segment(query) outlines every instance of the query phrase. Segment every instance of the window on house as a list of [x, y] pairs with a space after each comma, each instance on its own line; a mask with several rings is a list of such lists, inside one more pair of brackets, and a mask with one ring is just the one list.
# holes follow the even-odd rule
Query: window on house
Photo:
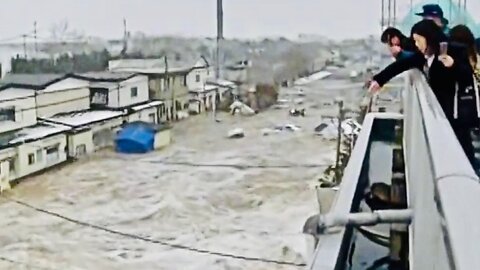
[[150, 113], [148, 116], [150, 122], [152, 123], [156, 123], [156, 117], [155, 113]]
[[138, 88], [136, 87], [132, 87], [131, 90], [131, 97], [137, 97], [138, 95]]
[[201, 79], [200, 75], [201, 74], [196, 74], [196, 82], [200, 82], [200, 77]]
[[41, 162], [43, 158], [43, 151], [42, 149], [38, 149], [36, 152], [36, 158], [37, 162]]
[[15, 107], [6, 107], [4, 108], [0, 108], [0, 121], [15, 121]]
[[56, 162], [59, 158], [59, 145], [54, 145], [56, 146], [53, 146], [46, 148], [46, 158], [47, 164], [50, 164]]
[[16, 159], [14, 158], [10, 159], [9, 160], [9, 169], [10, 173], [14, 173], [15, 171], [15, 165]]
[[35, 163], [35, 155], [32, 153], [28, 155], [28, 165], [31, 165]]

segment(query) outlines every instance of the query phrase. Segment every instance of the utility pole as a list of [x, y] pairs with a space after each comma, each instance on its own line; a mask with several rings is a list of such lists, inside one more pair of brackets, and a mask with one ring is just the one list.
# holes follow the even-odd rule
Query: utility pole
[[26, 39], [27, 35], [25, 33], [23, 36], [22, 34], [23, 40], [23, 46], [24, 54], [24, 58], [27, 59], [27, 52], [26, 43]]
[[[172, 87], [171, 92], [171, 101], [170, 114], [170, 118], [171, 122], [173, 122], [175, 117], [176, 117], [175, 91], [175, 87]], [[170, 91], [169, 86], [168, 59], [167, 55], [164, 56], [165, 69], [164, 88], [168, 93], [169, 89]]]
[[338, 124], [337, 145], [336, 153], [335, 172], [335, 181], [338, 185], [340, 183], [341, 179], [340, 157], [341, 151], [342, 128], [342, 124], [344, 116], [344, 109], [343, 111], [344, 102], [341, 98], [335, 101], [338, 104], [339, 108]]
[[34, 21], [34, 38], [35, 52], [38, 53], [37, 35], [37, 21]]
[[388, 16], [387, 23], [387, 27], [390, 26], [391, 26], [391, 0], [388, 0]]
[[216, 79], [220, 79], [220, 73], [221, 69], [220, 66], [221, 48], [223, 37], [223, 0], [217, 0], [217, 29], [216, 50]]
[[123, 22], [123, 26], [124, 30], [123, 37], [123, 47], [121, 52], [121, 56], [124, 57], [126, 55], [127, 51], [127, 41], [128, 37], [127, 26], [127, 21], [124, 17]]
[[385, 3], [384, 1], [386, 0], [381, 0], [381, 31], [382, 33], [384, 29], [385, 19], [384, 11], [385, 7]]
[[397, 5], [397, 1], [395, 0], [393, 0], [393, 26], [396, 27], [396, 17]]

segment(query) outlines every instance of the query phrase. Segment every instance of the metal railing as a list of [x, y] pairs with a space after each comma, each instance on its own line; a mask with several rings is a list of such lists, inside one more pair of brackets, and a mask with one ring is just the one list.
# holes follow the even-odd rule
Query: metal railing
[[461, 270], [480, 269], [480, 257], [477, 252], [480, 248], [480, 184], [476, 175], [461, 147], [444, 113], [427, 83], [419, 71], [413, 70], [407, 76], [404, 97], [404, 152], [407, 178], [408, 202], [414, 213], [413, 222], [410, 227], [410, 261], [411, 269], [454, 269]]
[[[403, 144], [409, 208], [413, 210], [413, 219], [409, 227], [409, 263], [412, 270], [436, 269], [443, 270], [467, 270], [480, 269], [480, 257], [477, 253], [480, 249], [480, 182], [462, 149], [445, 115], [431, 89], [420, 72], [414, 70], [407, 73], [403, 99]], [[334, 216], [346, 216], [354, 209], [362, 182], [361, 174], [364, 169], [373, 130], [373, 123], [378, 119], [400, 119], [400, 115], [389, 113], [371, 113], [366, 116], [361, 132], [344, 173], [343, 180], [333, 206], [328, 214]], [[347, 263], [343, 260], [348, 252], [352, 232], [347, 226], [334, 231], [319, 236], [319, 242], [309, 269], [316, 270], [344, 270]]]

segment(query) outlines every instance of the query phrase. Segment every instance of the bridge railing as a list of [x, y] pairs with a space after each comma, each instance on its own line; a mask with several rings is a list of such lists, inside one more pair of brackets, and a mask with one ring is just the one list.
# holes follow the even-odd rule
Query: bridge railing
[[410, 227], [410, 261], [411, 269], [454, 269], [459, 270], [480, 269], [480, 257], [477, 252], [480, 248], [480, 183], [460, 145], [444, 113], [427, 83], [419, 71], [414, 70], [408, 73], [404, 95], [404, 152], [407, 178], [408, 200], [409, 206], [414, 212], [413, 222]]
[[[431, 89], [420, 72], [415, 70], [407, 73], [403, 97], [403, 116], [390, 113], [370, 113], [366, 116], [361, 132], [344, 173], [340, 189], [328, 214], [334, 216], [343, 216], [358, 209], [359, 197], [369, 180], [365, 175], [365, 169], [379, 164], [369, 164], [369, 150], [372, 139], [379, 130], [375, 128], [375, 123], [384, 119], [403, 119], [403, 145], [409, 209], [413, 209], [413, 220], [409, 227], [409, 255], [410, 269], [415, 270], [433, 269], [438, 270], [465, 270], [480, 269], [480, 206], [480, 183]], [[316, 270], [344, 270], [347, 266], [346, 260], [352, 240], [352, 227], [344, 227], [336, 231], [319, 236], [319, 242], [309, 269]]]

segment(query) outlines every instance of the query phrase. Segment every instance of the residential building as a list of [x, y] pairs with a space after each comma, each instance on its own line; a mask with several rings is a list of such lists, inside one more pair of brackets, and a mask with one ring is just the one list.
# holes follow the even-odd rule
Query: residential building
[[113, 139], [116, 132], [124, 122], [125, 111], [120, 110], [86, 110], [82, 111], [68, 112], [58, 114], [51, 117], [40, 119], [43, 121], [53, 124], [68, 127], [72, 130], [68, 134], [68, 140], [69, 144], [68, 149], [68, 153], [70, 157], [78, 157], [92, 152], [99, 149], [113, 145]]
[[37, 121], [37, 116], [35, 100], [35, 91], [30, 89], [16, 89], [10, 88], [4, 89], [0, 88], [0, 133], [2, 133], [20, 129], [29, 126], [35, 125]]
[[189, 95], [189, 90], [197, 90], [203, 88], [207, 80], [211, 74], [208, 62], [203, 57], [195, 63], [189, 63], [169, 62], [167, 66], [164, 59], [133, 59], [115, 60], [109, 62], [109, 70], [113, 72], [136, 72], [148, 76], [149, 82], [150, 99], [155, 100], [161, 100], [165, 102], [165, 108], [162, 112], [162, 120], [177, 120], [188, 112], [190, 96]]
[[235, 83], [225, 80], [220, 79], [216, 80], [208, 79], [203, 87], [199, 89], [190, 91], [190, 104], [189, 108], [190, 112], [199, 113], [204, 112], [202, 111], [212, 110], [230, 94], [234, 94], [234, 92], [237, 88]]
[[227, 80], [232, 81], [238, 83], [243, 83], [248, 82], [249, 75], [249, 71], [252, 65], [250, 61], [246, 60], [242, 60], [244, 61], [239, 61], [233, 64], [225, 66], [225, 67], [222, 72], [222, 78], [224, 78]]
[[88, 82], [90, 102], [91, 108], [102, 108], [100, 109], [110, 108], [115, 109], [124, 108], [149, 101], [148, 77], [143, 75], [129, 72], [119, 72], [115, 73], [111, 72], [90, 72], [92, 73], [76, 74], [72, 75], [74, 77]]
[[[15, 118], [15, 121], [6, 120], [9, 122], [15, 122], [15, 124], [2, 124], [3, 128], [0, 134], [0, 191], [10, 188], [10, 183], [26, 176], [43, 170], [61, 163], [67, 160], [66, 151], [66, 137], [65, 132], [70, 129], [64, 126], [52, 125], [41, 122], [37, 123], [35, 106], [24, 109], [16, 109], [16, 114], [20, 114], [21, 118]], [[26, 99], [20, 99], [8, 102], [12, 107], [21, 108], [25, 100], [29, 100], [28, 106], [34, 104], [30, 96]], [[11, 117], [11, 113], [8, 112], [1, 115], [7, 117]]]
[[13, 90], [25, 93], [25, 89], [34, 91], [36, 111], [37, 117], [47, 117], [62, 112], [88, 109], [91, 105], [89, 100], [90, 94], [88, 81], [83, 80], [76, 78], [69, 74], [60, 75], [58, 74], [7, 74], [1, 81], [2, 89], [9, 89], [9, 93]]

